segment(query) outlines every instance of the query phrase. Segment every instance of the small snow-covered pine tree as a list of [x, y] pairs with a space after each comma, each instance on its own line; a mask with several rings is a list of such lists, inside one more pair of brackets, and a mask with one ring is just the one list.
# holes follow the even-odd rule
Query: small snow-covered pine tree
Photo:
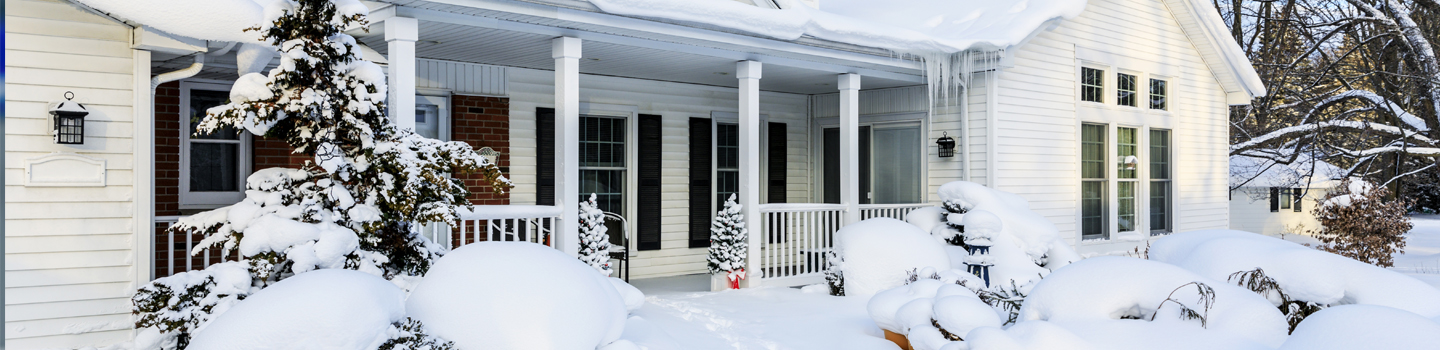
[[712, 237], [707, 258], [708, 264], [708, 270], [711, 274], [726, 273], [728, 278], [733, 282], [745, 278], [745, 267], [748, 250], [748, 232], [745, 226], [744, 217], [741, 213], [742, 206], [736, 202], [736, 197], [733, 193], [726, 201], [723, 209], [719, 211], [712, 223]]
[[183, 218], [171, 228], [175, 234], [204, 233], [207, 237], [196, 245], [196, 253], [218, 248], [224, 257], [238, 251], [239, 261], [216, 264], [204, 269], [162, 278], [140, 288], [132, 298], [137, 330], [137, 349], [186, 348], [190, 334], [248, 295], [294, 275], [320, 269], [342, 268], [363, 271], [387, 279], [404, 281], [422, 276], [445, 249], [418, 234], [417, 223], [455, 221], [458, 207], [468, 206], [468, 191], [458, 174], [476, 174], [499, 193], [512, 187], [496, 167], [463, 142], [441, 142], [398, 127], [386, 116], [386, 75], [377, 64], [359, 59], [356, 40], [343, 30], [367, 24], [368, 7], [355, 0], [275, 0], [267, 4], [265, 21], [253, 29], [280, 53], [280, 65], [266, 74], [248, 73], [234, 82], [228, 104], [210, 109], [197, 126], [197, 134], [209, 134], [226, 128], [283, 140], [298, 153], [314, 157], [301, 169], [269, 168], [247, 177], [246, 198], [237, 204]]
[[604, 225], [605, 216], [603, 211], [599, 210], [596, 201], [596, 195], [592, 193], [588, 200], [580, 203], [579, 216], [580, 225], [579, 258], [587, 264], [593, 267], [608, 277], [612, 272], [609, 253], [610, 244], [607, 229]]

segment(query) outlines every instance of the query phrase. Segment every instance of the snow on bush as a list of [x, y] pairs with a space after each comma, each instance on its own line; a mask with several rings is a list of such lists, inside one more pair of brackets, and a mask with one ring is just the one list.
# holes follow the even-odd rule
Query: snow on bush
[[603, 211], [599, 210], [596, 204], [596, 196], [593, 192], [588, 200], [580, 202], [579, 217], [580, 224], [579, 245], [579, 259], [594, 268], [605, 276], [609, 276], [612, 272], [609, 253], [610, 241], [607, 229], [604, 225], [605, 217]]
[[199, 350], [226, 349], [338, 349], [368, 350], [377, 348], [389, 339], [389, 327], [405, 318], [404, 293], [388, 281], [370, 274], [349, 270], [330, 269], [297, 275], [255, 293], [216, 318], [205, 328], [196, 333], [188, 349]]
[[[1031, 290], [1020, 312], [1020, 320], [1072, 321], [1134, 319], [1138, 322], [1171, 323], [1186, 323], [1189, 329], [1211, 331], [1215, 335], [1226, 335], [1273, 347], [1284, 341], [1288, 328], [1283, 315], [1263, 297], [1247, 290], [1164, 263], [1125, 257], [1098, 257], [1077, 262], [1046, 277]], [[1202, 319], [1191, 320], [1186, 309], [1198, 312]], [[1195, 288], [1197, 282], [1207, 288]]]
[[[947, 212], [943, 225], [934, 225], [931, 233], [941, 240], [963, 247], [969, 243], [964, 240], [990, 246], [986, 257], [975, 262], [989, 262], [990, 286], [997, 289], [1015, 286], [1022, 290], [1051, 271], [1078, 260], [1079, 256], [1060, 236], [1056, 227], [1046, 218], [1030, 210], [1028, 204], [1023, 198], [1011, 193], [995, 190], [973, 182], [957, 181], [944, 184], [937, 191]], [[970, 254], [963, 249], [950, 249], [952, 261], [967, 261]]]
[[1001, 327], [1004, 323], [999, 313], [965, 285], [983, 286], [983, 282], [970, 275], [958, 270], [953, 270], [937, 273], [927, 270], [931, 277], [918, 277], [906, 285], [885, 290], [872, 297], [867, 305], [867, 312], [876, 324], [883, 329], [907, 336], [916, 349], [937, 349], [978, 327]]
[[[1351, 259], [1275, 238], [1247, 232], [1228, 230], [1206, 230], [1173, 234], [1155, 241], [1150, 250], [1150, 259], [1175, 265], [1211, 279], [1226, 281], [1232, 273], [1259, 269], [1275, 281], [1289, 298], [1331, 306], [1347, 304], [1380, 305], [1404, 310], [1430, 318], [1440, 316], [1440, 290], [1412, 277]], [[1269, 295], [1274, 305], [1280, 305], [1279, 295]]]
[[909, 273], [920, 269], [929, 268], [933, 271], [941, 271], [950, 269], [950, 260], [940, 243], [936, 241], [928, 234], [914, 226], [898, 220], [889, 218], [873, 218], [843, 227], [835, 233], [835, 248], [844, 264], [838, 266], [843, 275], [845, 294], [853, 296], [870, 296], [880, 291], [904, 285]]
[[726, 201], [723, 208], [717, 214], [711, 226], [711, 243], [707, 254], [707, 269], [709, 273], [716, 274], [725, 273], [732, 288], [738, 287], [739, 281], [746, 278], [745, 266], [748, 252], [748, 230], [745, 226], [744, 216], [741, 212], [743, 206], [736, 202], [736, 195], [732, 194]]
[[526, 242], [480, 242], [458, 248], [436, 261], [405, 303], [410, 316], [423, 322], [434, 335], [452, 341], [461, 349], [594, 349], [614, 342], [622, 333], [627, 314], [626, 305], [613, 283], [589, 266], [568, 255], [545, 246]]
[[1405, 234], [1413, 228], [1407, 211], [1413, 201], [1406, 199], [1391, 199], [1387, 188], [1377, 188], [1362, 179], [1347, 179], [1336, 189], [1328, 193], [1313, 213], [1321, 225], [1320, 229], [1307, 232], [1322, 242], [1320, 249], [1383, 267], [1393, 267], [1393, 255], [1404, 252], [1406, 244]]
[[217, 316], [223, 313], [259, 288], [251, 286], [253, 281], [247, 266], [239, 262], [227, 262], [213, 265], [204, 270], [184, 272], [154, 281], [150, 284], [140, 288], [132, 298], [133, 303], [132, 312], [136, 317], [136, 323], [148, 326], [135, 338], [136, 349], [184, 349], [190, 342], [192, 332], [202, 330]]
[[1312, 315], [1301, 324], [1279, 350], [1344, 349], [1426, 350], [1440, 348], [1440, 324], [1414, 313], [1388, 307], [1368, 305], [1345, 305], [1326, 309]]

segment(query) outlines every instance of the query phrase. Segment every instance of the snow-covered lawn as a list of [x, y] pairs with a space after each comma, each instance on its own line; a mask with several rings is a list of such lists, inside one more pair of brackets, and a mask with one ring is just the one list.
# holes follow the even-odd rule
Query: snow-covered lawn
[[1392, 269], [1423, 281], [1440, 288], [1440, 215], [1418, 215], [1411, 217], [1414, 227], [1406, 236], [1407, 245], [1404, 253], [1394, 257], [1394, 265]]
[[759, 288], [714, 292], [648, 292], [645, 305], [633, 313], [622, 337], [650, 350], [769, 349], [897, 349], [894, 344], [883, 339], [882, 333], [866, 312], [867, 297], [835, 297], [824, 292], [808, 293], [795, 288], [763, 287]]

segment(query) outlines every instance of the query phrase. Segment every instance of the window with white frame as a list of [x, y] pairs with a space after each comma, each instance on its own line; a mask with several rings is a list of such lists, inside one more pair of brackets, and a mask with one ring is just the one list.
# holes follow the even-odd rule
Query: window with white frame
[[1150, 79], [1149, 84], [1149, 108], [1155, 110], [1167, 110], [1167, 83], [1165, 80], [1155, 79]]
[[1128, 106], [1133, 107], [1137, 106], [1137, 78], [1135, 75], [1123, 73], [1117, 73], [1117, 104], [1123, 106]]
[[715, 189], [715, 211], [724, 207], [724, 203], [730, 196], [738, 193], [739, 176], [738, 143], [738, 124], [716, 123], [715, 128], [715, 146], [714, 155], [716, 184]]
[[625, 215], [626, 161], [626, 119], [620, 118], [582, 115], [580, 119], [580, 162], [579, 166], [581, 181], [580, 185], [581, 201], [588, 200], [592, 193], [596, 195], [597, 206], [601, 211]]
[[416, 95], [415, 132], [422, 136], [444, 141], [451, 140], [449, 108], [448, 97], [442, 96]]
[[1117, 207], [1116, 220], [1118, 232], [1131, 232], [1137, 229], [1136, 216], [1138, 192], [1137, 192], [1139, 159], [1138, 154], [1138, 129], [1129, 127], [1117, 127], [1117, 151], [1116, 158], [1119, 162], [1117, 172]]
[[1082, 101], [1103, 103], [1104, 87], [1104, 70], [1095, 68], [1085, 67], [1081, 67], [1081, 95]]
[[1172, 228], [1172, 207], [1171, 166], [1170, 155], [1171, 143], [1169, 130], [1151, 129], [1149, 135], [1149, 176], [1150, 186], [1149, 228], [1152, 235], [1156, 235], [1171, 232]]
[[1103, 124], [1082, 124], [1081, 147], [1081, 231], [1083, 239], [1103, 239], [1108, 238], [1107, 212], [1109, 207], [1107, 187], [1108, 182], [1106, 161], [1107, 147], [1107, 126]]
[[229, 86], [225, 84], [192, 82], [181, 82], [181, 170], [179, 203], [183, 209], [206, 209], [233, 204], [244, 198], [244, 181], [249, 173], [250, 153], [249, 136], [242, 130], [229, 127], [223, 127], [205, 134], [197, 134], [199, 124], [205, 117], [208, 109], [225, 104], [229, 98]]

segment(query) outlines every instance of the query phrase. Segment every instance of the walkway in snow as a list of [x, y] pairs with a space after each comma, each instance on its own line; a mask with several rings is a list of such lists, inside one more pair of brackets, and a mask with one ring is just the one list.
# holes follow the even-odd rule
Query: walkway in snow
[[854, 349], [894, 350], [896, 346], [882, 338], [881, 330], [871, 321], [865, 309], [868, 298], [835, 297], [822, 293], [807, 293], [794, 288], [765, 287], [752, 289], [717, 292], [679, 292], [647, 291], [646, 304], [634, 313], [627, 325], [624, 338], [650, 350], [811, 349], [821, 350]]

